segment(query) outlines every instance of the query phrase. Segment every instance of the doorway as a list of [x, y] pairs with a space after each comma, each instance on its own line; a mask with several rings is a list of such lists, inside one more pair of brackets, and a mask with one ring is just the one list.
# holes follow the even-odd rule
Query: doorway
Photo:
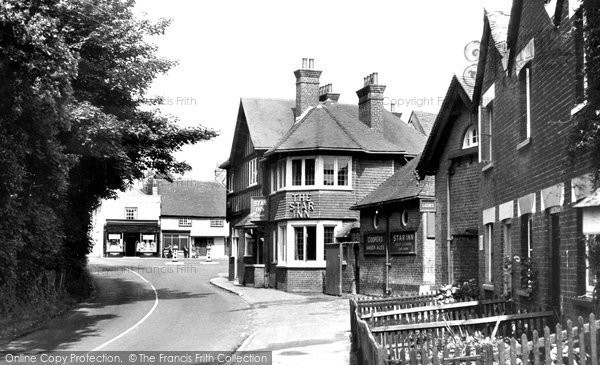
[[125, 256], [136, 256], [137, 243], [139, 242], [140, 236], [138, 233], [125, 233], [124, 235], [125, 247]]

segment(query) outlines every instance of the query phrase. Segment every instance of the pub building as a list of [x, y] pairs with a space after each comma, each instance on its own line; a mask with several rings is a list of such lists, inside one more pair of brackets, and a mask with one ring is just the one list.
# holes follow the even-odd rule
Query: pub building
[[428, 177], [423, 180], [417, 180], [415, 169], [419, 158], [414, 158], [351, 209], [360, 211], [360, 235], [362, 239], [361, 247], [359, 251], [357, 269], [359, 273], [358, 292], [362, 294], [377, 295], [387, 295], [400, 292], [429, 292], [436, 283], [436, 258], [437, 252], [435, 242], [435, 211], [434, 186], [433, 177]]
[[[302, 68], [294, 72], [296, 79], [296, 100], [266, 99], [241, 99], [233, 144], [229, 160], [220, 167], [227, 169], [228, 184], [227, 205], [227, 218], [230, 223], [232, 241], [229, 279], [247, 285], [258, 287], [266, 286], [292, 292], [323, 292], [325, 285], [327, 264], [325, 247], [358, 222], [359, 213], [349, 209], [421, 151], [426, 138], [383, 107], [384, 85], [380, 85], [376, 73], [365, 77], [363, 86], [357, 93], [359, 100], [358, 105], [338, 104], [339, 95], [332, 92], [331, 84], [319, 87], [320, 72], [314, 69], [314, 61], [304, 59]], [[335, 279], [339, 281], [341, 276], [338, 271]]]

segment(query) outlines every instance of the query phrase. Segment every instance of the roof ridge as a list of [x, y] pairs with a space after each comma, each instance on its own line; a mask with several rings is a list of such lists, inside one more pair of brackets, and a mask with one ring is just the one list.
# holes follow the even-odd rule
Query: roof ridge
[[368, 149], [366, 148], [360, 143], [357, 140], [347, 129], [334, 115], [330, 112], [328, 107], [324, 108], [327, 113], [338, 125], [351, 140], [362, 149], [368, 151]]

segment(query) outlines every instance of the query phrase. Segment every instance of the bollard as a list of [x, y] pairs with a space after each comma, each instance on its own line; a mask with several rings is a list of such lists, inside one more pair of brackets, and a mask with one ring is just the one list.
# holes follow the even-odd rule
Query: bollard
[[206, 258], [206, 262], [210, 262], [212, 261], [211, 258], [211, 246], [208, 246], [207, 249]]

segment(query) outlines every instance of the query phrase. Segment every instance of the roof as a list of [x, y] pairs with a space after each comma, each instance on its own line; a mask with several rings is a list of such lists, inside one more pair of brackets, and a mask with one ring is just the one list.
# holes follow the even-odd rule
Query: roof
[[295, 100], [276, 99], [242, 98], [241, 103], [246, 119], [251, 138], [255, 149], [268, 149], [274, 146], [281, 138], [292, 126], [294, 122], [294, 114]]
[[485, 15], [488, 20], [492, 39], [496, 48], [503, 57], [507, 51], [507, 40], [513, 0], [485, 0], [484, 7]]
[[437, 116], [421, 156], [417, 169], [420, 177], [434, 174], [437, 170], [439, 156], [445, 148], [447, 143], [447, 129], [452, 127], [449, 123], [454, 109], [464, 106], [468, 112], [472, 109], [472, 103], [471, 99], [464, 88], [458, 77], [454, 75], [451, 81], [445, 97], [439, 112]]
[[383, 134], [373, 130], [358, 119], [358, 105], [340, 104], [333, 102], [324, 102], [306, 112], [302, 119], [294, 124], [278, 143], [266, 153], [267, 155], [280, 152], [284, 152], [308, 150], [334, 150], [357, 151], [372, 153], [396, 153], [419, 154], [425, 142], [425, 137], [416, 131], [391, 112], [384, 110], [384, 119]]
[[435, 121], [437, 114], [420, 111], [413, 111], [410, 118], [408, 122], [409, 124], [413, 124], [415, 128], [422, 133], [427, 136], [430, 132], [433, 125]]
[[417, 180], [416, 169], [419, 159], [418, 157], [411, 160], [372, 192], [364, 198], [356, 205], [351, 209], [356, 209], [369, 206], [377, 205], [381, 203], [386, 203], [400, 201], [420, 197], [434, 197], [434, 176], [428, 176], [423, 180]]
[[165, 180], [157, 180], [158, 184], [158, 193], [161, 197], [161, 216], [168, 216], [210, 217], [225, 217], [226, 213], [226, 188], [217, 182], [188, 180], [169, 182]]
[[577, 204], [576, 203], [575, 208], [597, 207], [600, 206], [600, 188], [594, 191], [591, 195], [587, 197]]

